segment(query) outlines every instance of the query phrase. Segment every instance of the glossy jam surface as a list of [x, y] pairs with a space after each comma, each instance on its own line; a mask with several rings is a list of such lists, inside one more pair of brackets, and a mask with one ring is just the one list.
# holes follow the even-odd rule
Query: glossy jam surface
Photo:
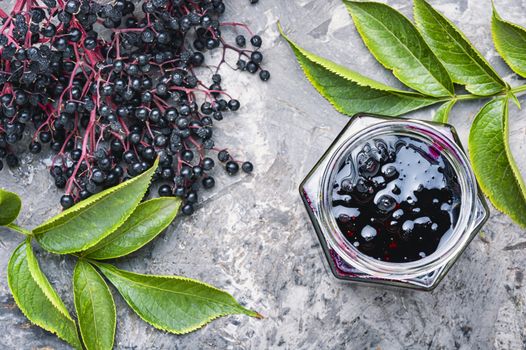
[[348, 241], [362, 253], [373, 258], [388, 262], [409, 262], [421, 259], [436, 251], [440, 243], [452, 233], [460, 212], [460, 185], [456, 174], [451, 164], [436, 147], [418, 139], [407, 135], [385, 135], [368, 141], [354, 147], [342, 162], [334, 177], [332, 196], [332, 211], [338, 226]]

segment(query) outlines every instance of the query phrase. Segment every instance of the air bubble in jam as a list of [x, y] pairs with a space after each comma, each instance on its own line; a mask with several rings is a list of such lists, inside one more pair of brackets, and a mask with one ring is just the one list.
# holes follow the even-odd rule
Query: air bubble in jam
[[362, 253], [376, 259], [395, 263], [415, 261], [433, 254], [442, 242], [448, 239], [456, 224], [460, 210], [460, 185], [456, 174], [447, 158], [438, 151], [438, 147], [429, 144], [414, 137], [400, 136], [385, 136], [364, 142], [353, 149], [342, 163], [334, 177], [332, 196], [332, 210], [339, 228], [349, 242]]

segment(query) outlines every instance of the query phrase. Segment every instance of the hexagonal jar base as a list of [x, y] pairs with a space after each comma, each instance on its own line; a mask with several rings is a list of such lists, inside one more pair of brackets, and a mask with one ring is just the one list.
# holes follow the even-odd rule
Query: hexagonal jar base
[[[488, 211], [486, 204], [473, 177], [473, 182], [471, 190], [475, 191], [469, 221], [463, 224], [468, 225], [461, 233], [463, 237], [458, 247], [445, 259], [420, 275], [405, 276], [402, 278], [395, 274], [391, 275], [383, 273], [376, 274], [370, 270], [359, 268], [364, 264], [354, 259], [354, 252], [343, 257], [342, 249], [338, 249], [331, 237], [331, 233], [334, 228], [328, 227], [327, 222], [323, 216], [323, 187], [324, 175], [331, 166], [331, 157], [335, 156], [346, 143], [358, 133], [363, 133], [380, 124], [396, 121], [430, 128], [440, 136], [455, 144], [465, 158], [462, 147], [454, 129], [449, 125], [371, 115], [358, 115], [353, 117], [344, 129], [310, 172], [300, 186], [300, 193], [312, 222], [325, 255], [328, 266], [335, 277], [341, 280], [360, 282], [424, 290], [431, 290], [437, 286], [447, 272], [477, 233], [487, 219]], [[466, 162], [467, 172], [472, 175], [469, 163]]]

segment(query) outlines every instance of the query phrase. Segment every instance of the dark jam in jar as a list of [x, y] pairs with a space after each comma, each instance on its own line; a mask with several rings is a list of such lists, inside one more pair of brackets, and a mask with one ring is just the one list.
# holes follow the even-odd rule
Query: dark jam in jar
[[399, 263], [415, 261], [430, 255], [436, 251], [440, 243], [451, 235], [457, 221], [460, 209], [460, 186], [456, 173], [447, 158], [443, 156], [437, 148], [417, 138], [403, 135], [394, 136], [386, 135], [365, 142], [353, 148], [342, 163], [334, 177], [332, 196], [332, 210], [338, 226], [348, 241], [361, 252], [368, 256], [382, 261]]

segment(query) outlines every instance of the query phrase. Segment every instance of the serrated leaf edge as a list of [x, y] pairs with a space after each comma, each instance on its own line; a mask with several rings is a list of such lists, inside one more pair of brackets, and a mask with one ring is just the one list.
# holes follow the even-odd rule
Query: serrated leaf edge
[[[516, 174], [517, 168], [513, 157], [509, 149], [508, 134], [508, 96], [507, 96], [496, 99], [494, 99], [485, 104], [475, 117], [474, 123], [481, 116], [483, 111], [491, 104], [499, 100], [503, 100], [503, 111], [502, 109], [505, 136], [503, 135], [505, 141], [504, 143], [504, 147], [507, 159], [514, 175], [513, 177], [515, 182], [522, 191], [521, 195], [526, 202], [525, 185], [520, 174], [517, 178]], [[482, 190], [490, 200], [496, 209], [506, 214], [521, 226], [526, 228], [526, 226], [521, 223], [515, 214], [511, 213], [505, 208], [494, 202], [494, 194], [486, 186], [483, 182], [479, 181], [479, 185]], [[477, 170], [474, 162], [472, 153], [470, 151], [470, 159], [474, 169], [475, 174], [477, 174]], [[471, 133], [467, 144], [471, 149]]]
[[[506, 83], [501, 78], [491, 65], [472, 43], [469, 40], [464, 34], [454, 23], [441, 13], [430, 5], [426, 0], [414, 0], [413, 5], [414, 13], [417, 14], [418, 3], [431, 8], [431, 12], [434, 18], [436, 13], [438, 13], [440, 17], [446, 21], [451, 27], [472, 49], [474, 53], [486, 66], [480, 66], [480, 62], [474, 59], [473, 60], [483, 71], [487, 73], [486, 67], [492, 75], [488, 74], [494, 81], [503, 87], [500, 93], [506, 89]], [[414, 19], [418, 31], [419, 26], [423, 27], [423, 23], [419, 20], [419, 16], [414, 15]], [[463, 84], [465, 83], [456, 79], [450, 74], [451, 80], [456, 83]], [[459, 45], [464, 53], [471, 58], [471, 55], [466, 51], [462, 45]], [[470, 89], [468, 84], [465, 84], [466, 90], [476, 95], [476, 93]], [[458, 42], [455, 38], [448, 34], [448, 35], [453, 41]], [[493, 94], [489, 94], [487, 95], [478, 95], [481, 96], [488, 96]], [[425, 41], [425, 36], [421, 33], [423, 37]], [[441, 61], [438, 55], [437, 58]], [[438, 23], [443, 27], [442, 24]]]
[[[285, 35], [279, 22], [278, 23], [278, 28], [282, 36], [290, 45], [296, 56], [300, 56], [316, 65], [318, 65], [332, 73], [346, 80], [363, 87], [367, 87], [377, 91], [382, 91], [406, 97], [411, 97], [417, 99], [429, 100], [429, 105], [436, 103], [449, 100], [445, 98], [442, 99], [423, 95], [419, 93], [415, 92], [399, 90], [370, 79], [335, 63], [313, 54], [299, 46]], [[298, 62], [307, 79], [333, 107], [335, 109], [342, 114], [352, 116], [336, 102], [334, 98], [326, 91], [324, 87], [319, 84], [302, 61], [298, 59]], [[345, 71], [350, 72], [354, 75], [360, 76], [366, 81], [374, 82], [376, 84], [368, 84], [352, 79], [344, 73]], [[339, 70], [335, 70], [329, 66], [326, 62], [330, 62], [339, 68]], [[377, 88], [374, 86], [379, 86], [384, 88]]]
[[498, 21], [504, 24], [508, 25], [526, 33], [526, 29], [516, 24], [509, 21], [503, 19], [498, 13], [494, 4], [492, 0], [492, 18], [491, 22], [492, 28], [491, 33], [494, 45], [496, 49], [500, 56], [513, 71], [517, 74], [525, 78], [526, 78], [526, 71], [521, 70], [513, 64], [507, 59], [503, 49], [500, 45], [499, 40], [496, 36], [493, 26], [495, 25], [494, 21]]
[[503, 120], [503, 127], [504, 133], [503, 137], [504, 141], [504, 148], [513, 173], [518, 185], [521, 190], [522, 196], [526, 203], [526, 185], [522, 177], [522, 175], [516, 163], [510, 148], [509, 139], [509, 108], [508, 104], [509, 96], [506, 96], [505, 107], [505, 112]]
[[[368, 87], [375, 90], [396, 93], [407, 96], [433, 99], [433, 97], [426, 96], [417, 92], [400, 90], [384, 84], [362, 75], [361, 74], [322, 57], [321, 57], [306, 50], [301, 47], [289, 38], [284, 32], [280, 22], [276, 24], [281, 35], [289, 44], [292, 48], [296, 50], [310, 61], [321, 66], [332, 73], [340, 77], [364, 87]], [[302, 66], [304, 73], [306, 69]], [[333, 65], [337, 68], [331, 67]]]
[[[235, 298], [227, 292], [201, 281], [181, 276], [157, 275], [153, 275], [143, 274], [122, 270], [126, 272], [145, 277], [151, 277], [182, 280], [189, 281], [227, 294], [238, 304], [239, 314], [244, 314], [251, 317], [262, 318], [261, 314], [246, 308], [239, 304]], [[145, 319], [142, 314], [130, 304], [127, 299], [123, 297], [126, 302], [142, 320], [156, 328], [171, 333], [180, 335], [187, 334], [201, 328], [216, 319], [233, 314], [226, 312], [210, 317], [203, 321], [198, 323], [196, 326], [186, 328], [180, 331], [175, 331]], [[93, 262], [101, 271], [103, 275], [111, 281], [111, 280], [106, 273], [117, 275], [121, 271], [112, 265], [98, 262]], [[119, 276], [123, 279], [127, 279], [125, 277]], [[152, 287], [148, 286], [146, 287], [150, 288]], [[117, 272], [111, 271], [116, 270]]]
[[[37, 235], [47, 232], [50, 225], [54, 223], [58, 220], [68, 216], [70, 214], [77, 213], [81, 210], [89, 207], [95, 204], [101, 200], [109, 196], [113, 193], [123, 188], [128, 186], [133, 183], [138, 181], [148, 174], [151, 174], [150, 177], [152, 176], [156, 169], [158, 165], [158, 158], [151, 167], [146, 171], [140, 175], [133, 178], [118, 185], [105, 190], [94, 195], [80, 202], [76, 205], [70, 208], [51, 218], [37, 227], [32, 230], [33, 233]], [[62, 226], [66, 224], [73, 218], [77, 217], [79, 215], [75, 215], [61, 224], [53, 227], [58, 227]]]
[[[21, 307], [20, 301], [13, 291], [12, 279], [8, 272], [8, 285], [12, 295], [18, 308], [29, 322], [55, 335], [60, 339], [74, 347], [69, 341], [60, 335], [59, 335], [57, 331], [39, 322], [36, 322], [30, 319], [25, 309]], [[8, 265], [11, 266], [13, 257], [15, 256], [15, 254], [22, 245], [26, 244], [26, 241], [23, 241], [13, 252], [9, 260]], [[82, 342], [78, 338], [78, 332], [77, 335], [77, 339], [80, 346]], [[74, 324], [76, 330], [76, 322], [72, 321]]]
[[[36, 238], [40, 245], [48, 251], [54, 253], [62, 255], [74, 253], [83, 251], [88, 249], [94, 246], [108, 236], [114, 232], [132, 215], [133, 211], [131, 211], [127, 216], [123, 217], [118, 221], [110, 228], [106, 234], [100, 236], [98, 240], [89, 243], [84, 245], [79, 248], [75, 248], [71, 250], [62, 250], [60, 251], [52, 248], [38, 239], [38, 235], [43, 234], [49, 231], [49, 230], [37, 233], [34, 231]], [[143, 175], [150, 174], [150, 180], [153, 175], [157, 167], [158, 161], [156, 160], [154, 164], [149, 170], [133, 179], [121, 184], [129, 184], [130, 182], [142, 177]], [[147, 189], [141, 192], [141, 195], [137, 201], [136, 207], [138, 206]], [[110, 196], [108, 195], [115, 192], [113, 191], [109, 191], [105, 194], [108, 196], [103, 196], [100, 200], [107, 200]], [[53, 228], [62, 226], [70, 221], [71, 219], [61, 224], [53, 227]], [[100, 202], [98, 199], [93, 205]], [[71, 217], [73, 218], [77, 216]]]
[[[36, 277], [37, 272], [34, 268], [38, 268], [41, 274], [44, 274], [41, 270], [37, 259], [32, 249], [31, 244], [31, 239], [29, 236], [26, 240], [27, 244], [26, 249], [26, 255], [28, 264], [28, 268], [31, 275], [36, 284], [39, 286], [45, 296], [55, 307], [59, 312], [72, 321], [73, 319], [57, 293], [47, 279], [47, 278], [43, 281]], [[49, 290], [48, 288], [50, 288], [54, 295], [48, 295]], [[53, 298], [54, 297], [58, 298], [58, 302]], [[44, 285], [40, 284], [41, 281]]]
[[[116, 311], [116, 307], [113, 296], [109, 287], [104, 279], [96, 269], [88, 262], [79, 259], [76, 265], [73, 273], [75, 273], [80, 262], [87, 265], [94, 270], [97, 275], [102, 281], [110, 296], [110, 298], [113, 308], [115, 316], [117, 315]], [[113, 347], [115, 338], [116, 330], [116, 316], [113, 320], [112, 335], [112, 349]], [[78, 323], [79, 329], [81, 334], [82, 342], [87, 349], [88, 347], [84, 340], [84, 336], [82, 328], [80, 325], [80, 319]], [[76, 314], [79, 315], [76, 295], [74, 292], [74, 303]], [[73, 277], [73, 282], [75, 279]]]
[[[369, 3], [366, 1], [357, 1], [343, 0], [346, 7], [353, 20], [355, 27], [359, 33], [365, 45], [371, 54], [373, 52], [363, 30], [357, 23], [354, 19], [354, 15], [350, 9], [351, 4]], [[444, 71], [451, 82], [451, 87], [447, 87], [442, 84], [434, 75], [429, 72], [435, 81], [447, 91], [450, 93], [442, 96], [434, 95], [428, 95], [435, 97], [452, 97], [455, 95], [454, 86], [450, 76], [444, 66]], [[390, 67], [386, 64], [380, 60], [373, 54], [373, 55], [379, 63], [387, 69], [393, 72], [393, 75], [399, 79], [399, 72], [400, 70], [396, 67]], [[438, 59], [420, 33], [415, 27], [417, 33], [420, 37], [422, 41], [422, 44], [426, 45], [435, 58], [439, 64], [443, 66], [440, 60]], [[373, 2], [368, 2], [377, 4], [382, 5], [394, 11], [404, 18], [412, 24], [407, 17], [397, 10], [385, 4], [381, 3]], [[416, 58], [410, 50], [406, 48], [406, 52], [407, 51]], [[424, 94], [426, 93], [422, 91], [418, 91]], [[424, 67], [426, 70], [428, 69]], [[405, 47], [404, 45], [401, 46]]]

